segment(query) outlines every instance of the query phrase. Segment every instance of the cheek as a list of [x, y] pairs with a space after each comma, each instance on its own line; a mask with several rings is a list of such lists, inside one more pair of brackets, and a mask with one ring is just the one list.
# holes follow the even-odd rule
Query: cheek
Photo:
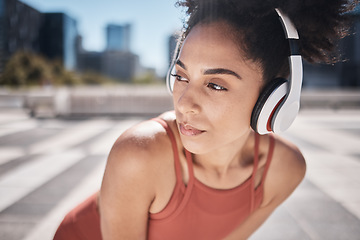
[[179, 89], [178, 88], [174, 88], [172, 94], [172, 99], [174, 107], [176, 108], [178, 102], [181, 94], [180, 93]]
[[208, 111], [212, 113], [212, 115], [220, 120], [217, 121], [232, 122], [242, 124], [250, 124], [250, 120], [253, 108], [257, 99], [257, 96], [254, 97], [247, 94], [241, 94], [226, 100], [222, 104], [219, 100], [217, 103], [210, 104]]
[[222, 114], [216, 115], [219, 117], [212, 122], [217, 124], [215, 125], [216, 132], [216, 141], [225, 144], [234, 141], [240, 137], [238, 136], [242, 136], [251, 129], [251, 124], [250, 126], [252, 109], [248, 104], [242, 103], [237, 104], [233, 104], [225, 109], [225, 108], [218, 110]]

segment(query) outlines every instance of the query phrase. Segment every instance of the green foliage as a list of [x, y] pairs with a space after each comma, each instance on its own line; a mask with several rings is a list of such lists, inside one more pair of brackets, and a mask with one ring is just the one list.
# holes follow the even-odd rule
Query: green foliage
[[[55, 60], [51, 61], [39, 55], [29, 52], [19, 51], [10, 58], [0, 78], [0, 85], [15, 88], [38, 86], [44, 86], [48, 85], [53, 86], [60, 86], [89, 85], [117, 84], [125, 82], [119, 79], [113, 79], [105, 76], [98, 73], [89, 71], [81, 74], [73, 72], [67, 71], [60, 60]], [[154, 72], [150, 71], [133, 79], [132, 83], [139, 84], [157, 84], [162, 82], [158, 78]]]
[[51, 69], [51, 73], [52, 79], [51, 84], [57, 86], [63, 86], [61, 85], [72, 86], [77, 85], [82, 83], [81, 79], [74, 73], [72, 72], [67, 71], [59, 60], [55, 60], [55, 61], [49, 63]]
[[8, 62], [1, 76], [0, 81], [0, 85], [6, 85], [14, 87], [29, 86], [46, 84], [51, 78], [51, 70], [49, 66], [45, 60], [41, 57], [28, 52], [18, 52], [12, 56]]
[[88, 85], [95, 85], [108, 84], [112, 84], [116, 82], [116, 80], [112, 79], [98, 73], [90, 71], [84, 72], [86, 73], [81, 74], [82, 83]]
[[66, 70], [62, 65], [61, 61], [57, 60], [51, 61], [34, 53], [19, 51], [12, 56], [8, 62], [0, 78], [0, 85], [7, 86], [14, 88], [50, 85], [55, 86], [72, 86], [82, 84], [100, 84], [112, 82], [110, 79], [106, 78], [101, 75], [93, 73], [85, 73], [81, 75]]

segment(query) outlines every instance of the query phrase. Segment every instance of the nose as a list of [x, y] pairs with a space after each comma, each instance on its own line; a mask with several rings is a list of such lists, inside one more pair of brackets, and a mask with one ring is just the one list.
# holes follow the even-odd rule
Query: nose
[[201, 98], [200, 97], [200, 92], [194, 87], [190, 85], [192, 84], [188, 84], [186, 87], [178, 91], [174, 91], [174, 104], [175, 108], [183, 114], [198, 114], [201, 110], [200, 102]]

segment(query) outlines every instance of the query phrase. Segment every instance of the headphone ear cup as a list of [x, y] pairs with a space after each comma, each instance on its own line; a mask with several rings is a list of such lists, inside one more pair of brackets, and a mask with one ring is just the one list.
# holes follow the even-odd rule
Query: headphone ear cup
[[175, 69], [175, 64], [172, 64], [170, 67], [166, 76], [166, 83], [169, 93], [172, 94], [173, 92], [174, 85], [175, 81], [175, 79], [174, 75], [176, 74]]
[[174, 54], [172, 62], [166, 76], [166, 83], [169, 93], [172, 95], [176, 78], [174, 75], [176, 74], [176, 70], [175, 67], [176, 63], [176, 59], [178, 59], [180, 52], [181, 44], [182, 42], [179, 38], [176, 45], [176, 46], [174, 50]]
[[260, 94], [258, 99], [253, 109], [250, 124], [254, 131], [260, 134], [265, 134], [271, 132], [271, 120], [275, 111], [279, 106], [283, 100], [287, 93], [288, 81], [283, 78], [275, 78], [266, 85]]

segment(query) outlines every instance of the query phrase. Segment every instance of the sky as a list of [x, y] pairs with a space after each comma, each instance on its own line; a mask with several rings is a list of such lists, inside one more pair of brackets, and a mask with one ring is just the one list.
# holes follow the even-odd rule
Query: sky
[[159, 75], [165, 75], [168, 65], [168, 39], [170, 35], [176, 31], [181, 30], [184, 13], [182, 8], [175, 7], [176, 0], [22, 0], [20, 1], [36, 9], [41, 12], [63, 12], [76, 20], [79, 34], [83, 37], [83, 47], [89, 51], [104, 51], [106, 42], [105, 29], [107, 24], [112, 23], [121, 25], [128, 23], [132, 24], [131, 43], [131, 49], [135, 54], [139, 55], [141, 64], [146, 67], [154, 67]]

